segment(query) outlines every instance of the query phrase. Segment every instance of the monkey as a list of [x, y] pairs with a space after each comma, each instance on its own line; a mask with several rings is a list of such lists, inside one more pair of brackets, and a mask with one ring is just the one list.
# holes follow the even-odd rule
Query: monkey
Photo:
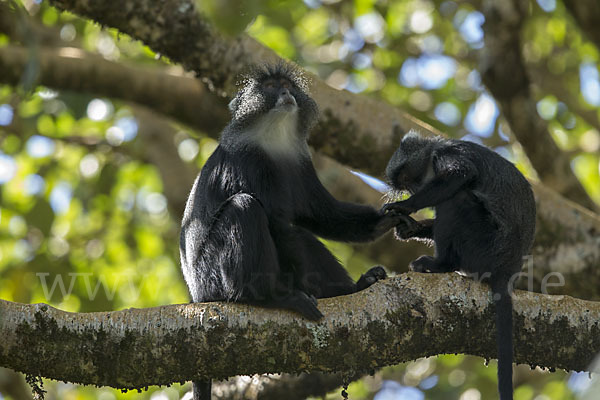
[[404, 240], [415, 238], [434, 241], [434, 257], [423, 255], [410, 263], [411, 271], [432, 273], [458, 271], [486, 280], [490, 283], [494, 296], [498, 358], [498, 387], [501, 400], [512, 399], [512, 361], [513, 355], [512, 332], [512, 305], [510, 287], [511, 277], [521, 270], [523, 256], [529, 253], [534, 238], [536, 209], [533, 193], [529, 183], [513, 164], [488, 148], [475, 143], [438, 137], [424, 137], [412, 130], [402, 138], [400, 145], [387, 164], [385, 175], [395, 191], [407, 191], [412, 195], [405, 200], [386, 204], [383, 208], [386, 212], [399, 213], [407, 216], [420, 209], [431, 207], [435, 208], [435, 219], [408, 222], [411, 226], [402, 225], [396, 232], [397, 239]]
[[[405, 216], [384, 213], [370, 206], [338, 201], [326, 190], [317, 177], [307, 143], [308, 132], [317, 122], [319, 111], [316, 103], [308, 94], [307, 80], [297, 67], [283, 63], [252, 68], [229, 106], [232, 118], [221, 134], [219, 144], [207, 161], [196, 179], [185, 207], [180, 238], [180, 256], [183, 275], [193, 302], [218, 301], [239, 302], [294, 311], [311, 321], [323, 318], [315, 299], [355, 293], [386, 277], [384, 268], [376, 265], [354, 282], [339, 262], [316, 237], [351, 242], [371, 241], [406, 220]], [[210, 398], [211, 384], [210, 380], [193, 383], [194, 399]]]

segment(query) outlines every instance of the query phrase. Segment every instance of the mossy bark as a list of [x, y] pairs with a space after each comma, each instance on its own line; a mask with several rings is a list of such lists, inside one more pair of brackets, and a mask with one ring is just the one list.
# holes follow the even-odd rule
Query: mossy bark
[[[203, 303], [85, 314], [63, 312], [43, 304], [29, 305], [0, 301], [0, 366], [31, 374], [83, 384], [103, 385], [130, 389], [208, 377], [220, 379], [235, 375], [262, 373], [339, 372], [355, 374], [422, 357], [445, 353], [465, 353], [494, 359], [496, 353], [494, 311], [488, 286], [454, 274], [429, 275], [409, 273], [382, 281], [363, 291], [352, 295], [319, 300], [319, 307], [326, 317], [318, 323], [310, 322], [293, 313], [238, 304]], [[571, 370], [585, 370], [600, 350], [600, 304], [564, 296], [551, 296], [517, 291], [514, 301], [515, 335], [515, 362]]]

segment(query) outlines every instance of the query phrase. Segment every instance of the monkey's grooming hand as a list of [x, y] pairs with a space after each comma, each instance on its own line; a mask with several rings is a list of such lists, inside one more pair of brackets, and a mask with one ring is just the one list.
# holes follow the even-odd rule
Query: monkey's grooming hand
[[382, 209], [380, 212], [381, 217], [376, 226], [375, 227], [375, 236], [378, 237], [382, 235], [391, 229], [399, 225], [410, 225], [415, 222], [412, 218], [406, 215], [401, 214], [392, 212], [386, 213]]
[[420, 222], [415, 220], [407, 215], [405, 223], [399, 224], [395, 226], [394, 232], [394, 236], [399, 240], [405, 241], [415, 237], [422, 227]]
[[381, 211], [387, 214], [400, 214], [408, 216], [417, 210], [412, 207], [408, 205], [406, 200], [400, 201], [393, 203], [387, 203], [382, 207]]
[[360, 277], [356, 284], [357, 290], [358, 291], [364, 290], [376, 282], [383, 279], [387, 278], [387, 274], [385, 270], [382, 266], [378, 265], [373, 267]]

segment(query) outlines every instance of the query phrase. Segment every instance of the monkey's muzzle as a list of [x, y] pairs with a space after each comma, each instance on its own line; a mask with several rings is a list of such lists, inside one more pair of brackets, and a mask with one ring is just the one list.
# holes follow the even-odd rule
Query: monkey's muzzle
[[294, 97], [288, 92], [287, 92], [280, 95], [276, 103], [276, 107], [288, 107], [293, 108], [297, 106], [297, 103]]

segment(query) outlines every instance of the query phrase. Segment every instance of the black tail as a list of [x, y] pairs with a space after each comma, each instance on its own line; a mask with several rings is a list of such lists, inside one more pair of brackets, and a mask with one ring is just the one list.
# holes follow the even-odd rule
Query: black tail
[[498, 387], [500, 396], [500, 400], [513, 400], [512, 370], [513, 354], [513, 342], [512, 335], [513, 331], [512, 320], [512, 303], [511, 296], [508, 289], [508, 280], [500, 277], [491, 280], [496, 312], [496, 323], [498, 362]]
[[193, 400], [211, 400], [211, 380], [193, 381]]

